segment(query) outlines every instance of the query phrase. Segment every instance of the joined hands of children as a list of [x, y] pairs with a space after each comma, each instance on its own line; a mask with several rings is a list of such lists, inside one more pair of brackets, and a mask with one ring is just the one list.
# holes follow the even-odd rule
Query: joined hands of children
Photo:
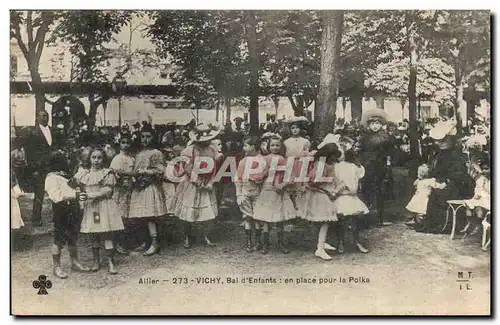
[[79, 192], [77, 195], [77, 199], [80, 201], [86, 201], [89, 197], [87, 193], [85, 192]]
[[139, 176], [143, 176], [150, 175], [152, 174], [152, 172], [146, 169], [140, 169], [137, 171], [137, 175]]

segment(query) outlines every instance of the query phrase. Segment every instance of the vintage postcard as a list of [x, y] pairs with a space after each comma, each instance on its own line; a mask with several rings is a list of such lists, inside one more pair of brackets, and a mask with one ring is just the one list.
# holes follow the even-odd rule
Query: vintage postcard
[[10, 16], [11, 315], [50, 315], [491, 315], [491, 123], [491, 12], [483, 10], [151, 10], [147, 11], [101, 10], [44, 11], [12, 10]]

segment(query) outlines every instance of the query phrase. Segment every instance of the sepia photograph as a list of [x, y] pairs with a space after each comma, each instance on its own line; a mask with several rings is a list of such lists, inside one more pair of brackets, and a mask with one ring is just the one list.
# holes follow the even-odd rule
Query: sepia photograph
[[290, 10], [52, 10], [10, 9], [10, 315], [15, 316], [405, 316], [491, 316], [491, 241], [491, 90], [492, 13], [488, 10]]

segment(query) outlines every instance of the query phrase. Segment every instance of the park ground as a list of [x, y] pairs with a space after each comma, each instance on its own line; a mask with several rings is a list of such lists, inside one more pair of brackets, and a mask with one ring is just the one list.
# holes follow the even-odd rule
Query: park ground
[[[158, 255], [147, 257], [135, 253], [117, 258], [118, 275], [109, 275], [105, 267], [97, 273], [83, 274], [69, 271], [69, 259], [65, 249], [62, 262], [70, 277], [64, 280], [55, 278], [51, 272], [50, 204], [44, 206], [44, 222], [47, 228], [32, 236], [25, 235], [20, 249], [12, 252], [12, 312], [17, 315], [201, 315], [254, 315], [258, 314], [277, 315], [485, 315], [491, 314], [490, 299], [490, 252], [481, 251], [479, 237], [450, 241], [448, 233], [438, 234], [417, 233], [405, 227], [403, 214], [404, 200], [396, 200], [389, 205], [388, 215], [394, 224], [380, 228], [371, 228], [361, 233], [372, 252], [365, 254], [349, 251], [342, 255], [332, 253], [333, 261], [322, 261], [314, 256], [317, 230], [316, 226], [300, 221], [290, 235], [291, 254], [283, 255], [277, 251], [275, 233], [271, 232], [271, 249], [269, 254], [246, 253], [244, 249], [244, 233], [238, 218], [223, 218], [217, 224], [216, 237], [218, 245], [213, 247], [198, 245], [189, 250], [184, 249], [178, 223], [171, 220], [165, 231], [173, 233]], [[32, 284], [43, 273], [53, 282], [47, 295], [38, 295]], [[88, 239], [81, 235], [79, 246], [82, 261], [88, 265], [92, 260]], [[276, 283], [247, 283], [249, 278], [275, 279]], [[30, 201], [21, 202], [22, 212], [29, 219]], [[220, 278], [220, 283], [197, 283], [202, 278]], [[158, 284], [140, 284], [141, 279], [158, 279]], [[239, 279], [239, 283], [229, 283], [228, 278]], [[463, 278], [459, 278], [458, 272], [463, 272]], [[320, 279], [327, 282], [319, 284]]]

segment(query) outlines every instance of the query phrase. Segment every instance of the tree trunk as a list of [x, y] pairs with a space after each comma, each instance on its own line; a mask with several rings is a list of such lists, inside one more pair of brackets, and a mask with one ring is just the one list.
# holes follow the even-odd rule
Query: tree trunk
[[96, 105], [96, 102], [91, 102], [90, 105], [89, 113], [88, 116], [94, 118], [96, 117], [97, 109], [98, 109], [98, 105]]
[[97, 100], [95, 100], [95, 94], [90, 94], [88, 97], [90, 105], [88, 116], [94, 118], [96, 117], [97, 110], [100, 105], [104, 105], [104, 103], [106, 103], [109, 98], [109, 96], [104, 94]]
[[278, 96], [275, 96], [273, 99], [273, 101], [275, 109], [275, 117], [279, 116], [278, 115], [279, 102], [280, 100]]
[[219, 122], [219, 118], [220, 106], [220, 101], [217, 101], [216, 105], [215, 109], [216, 107], [216, 118], [215, 116], [216, 122]]
[[225, 97], [224, 100], [225, 104], [226, 116], [226, 124], [231, 123], [231, 98], [229, 97]]
[[293, 112], [294, 112], [294, 116], [304, 116], [304, 103], [303, 99], [299, 96], [297, 96], [297, 100], [296, 101], [292, 94], [290, 94], [289, 93], [288, 98], [292, 106]]
[[320, 82], [318, 98], [315, 109], [315, 135], [318, 140], [322, 139], [329, 133], [333, 132], [338, 93], [340, 64], [339, 66], [342, 33], [343, 29], [344, 15], [344, 11], [324, 11], [322, 14], [322, 23], [323, 29], [322, 33], [321, 54], [321, 61]]
[[374, 100], [375, 98], [376, 106], [379, 110], [380, 109], [384, 110], [385, 108], [385, 95], [383, 94], [378, 94], [377, 96], [376, 94]]
[[[31, 82], [32, 90], [35, 95], [35, 118], [39, 111], [45, 109], [45, 94], [42, 88], [42, 83], [39, 71], [40, 59], [44, 47], [46, 34], [54, 20], [55, 16], [54, 12], [46, 11], [42, 12], [39, 17], [33, 19], [33, 11], [28, 11], [25, 19], [16, 19], [16, 21], [11, 21], [11, 37], [16, 39], [19, 47], [22, 52], [27, 64], [31, 77]], [[21, 34], [21, 27], [26, 30], [23, 32], [27, 34], [27, 43], [24, 42]], [[35, 32], [34, 27], [38, 27]], [[13, 17], [11, 11], [11, 20]]]
[[38, 63], [36, 62], [32, 62], [32, 65], [37, 67], [36, 69], [32, 68], [30, 69], [31, 81], [31, 86], [33, 91], [35, 95], [35, 118], [40, 110], [45, 110], [45, 94], [43, 91], [42, 87], [42, 83], [40, 74], [38, 70]]
[[246, 36], [249, 54], [250, 80], [250, 106], [249, 110], [250, 116], [250, 129], [249, 133], [252, 135], [259, 135], [259, 66], [260, 68], [256, 29], [256, 25], [257, 25], [254, 11], [246, 11]]
[[417, 114], [417, 118], [420, 119], [422, 118], [421, 113], [421, 100], [419, 96], [418, 98]]
[[106, 126], [106, 114], [107, 106], [107, 102], [106, 102], [104, 103], [103, 104], [103, 126]]
[[298, 105], [296, 110], [294, 110], [294, 116], [298, 117], [303, 116], [305, 116], [305, 107], [301, 105]]
[[97, 110], [100, 104], [98, 101], [95, 101], [95, 96], [96, 95], [92, 94], [88, 96], [90, 106], [88, 116], [94, 118], [96, 117]]
[[467, 103], [467, 119], [474, 119], [475, 117], [475, 108], [478, 103], [479, 102], [475, 99], [468, 99], [466, 103]]
[[457, 66], [455, 69], [455, 86], [456, 84], [454, 103], [454, 115], [456, 119], [457, 125], [456, 124], [457, 129], [457, 131], [460, 135], [462, 128], [462, 117], [459, 110], [460, 106], [460, 103], [463, 99], [464, 95], [464, 79], [463, 74]]
[[401, 99], [400, 97], [401, 109], [401, 113], [402, 113], [401, 117], [401, 121], [404, 121], [404, 110], [407, 99], [403, 97]]
[[39, 85], [37, 90], [34, 86], [35, 98], [36, 115], [39, 111], [44, 110], [45, 110], [45, 94], [41, 89], [40, 91]]
[[350, 95], [351, 105], [351, 119], [354, 120], [361, 120], [362, 114], [363, 93], [360, 91], [356, 91]]
[[296, 108], [294, 111], [294, 116], [298, 117], [300, 116], [304, 116], [305, 114], [305, 102], [302, 96], [297, 96], [297, 103]]
[[418, 59], [416, 45], [414, 41], [413, 35], [409, 36], [410, 60], [410, 70], [408, 90], [409, 110], [409, 121], [410, 127], [409, 132], [410, 148], [410, 152], [411, 158], [417, 160], [419, 151], [418, 145], [417, 128], [417, 98], [416, 94], [417, 76], [417, 61]]
[[343, 96], [342, 99], [342, 116], [345, 122], [346, 109], [347, 101], [347, 97]]

